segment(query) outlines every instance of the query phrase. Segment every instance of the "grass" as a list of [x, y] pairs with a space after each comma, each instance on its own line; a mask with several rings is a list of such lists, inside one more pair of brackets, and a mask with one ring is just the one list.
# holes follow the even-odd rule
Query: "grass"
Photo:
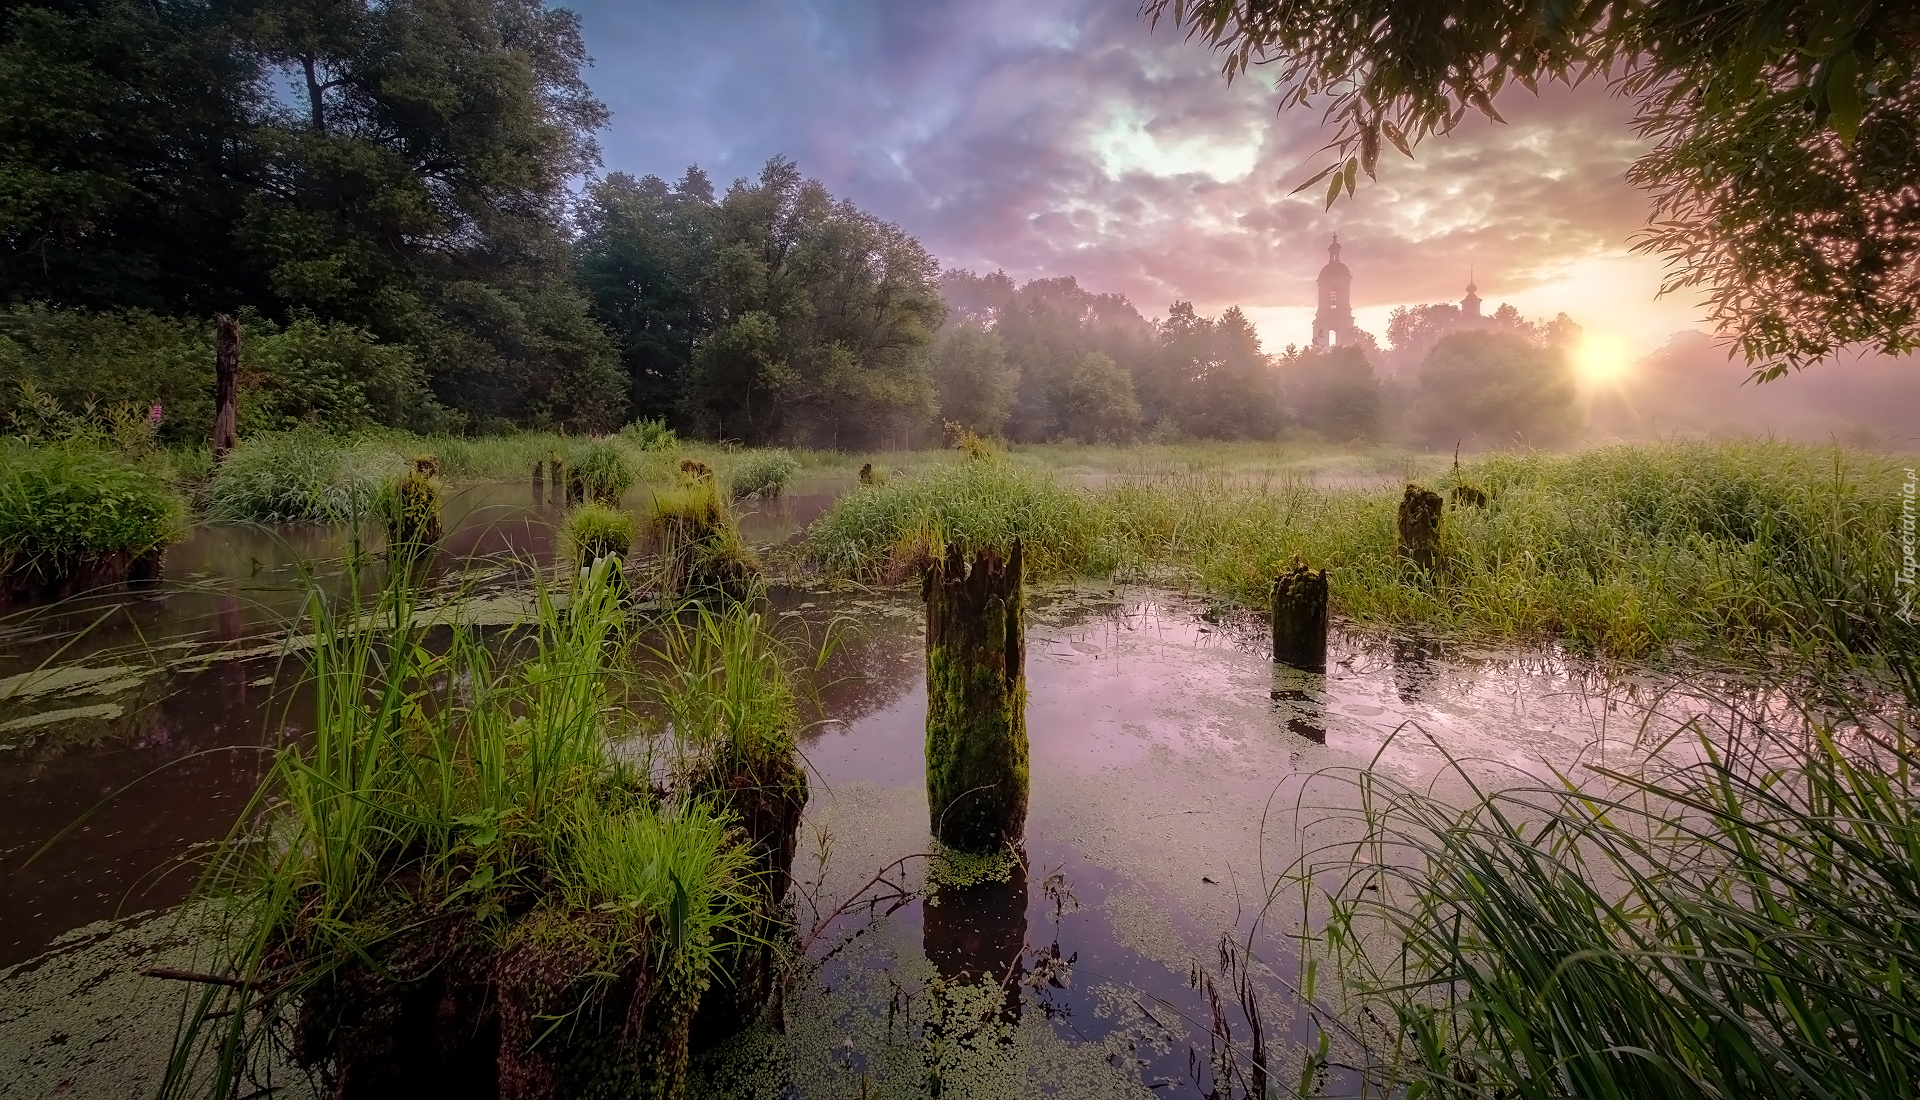
[[635, 469], [622, 448], [610, 441], [599, 440], [586, 443], [573, 449], [567, 457], [566, 476], [570, 499], [578, 499], [616, 507], [625, 493], [637, 479]]
[[731, 499], [770, 499], [781, 495], [801, 464], [785, 450], [748, 451], [732, 460], [725, 471]]
[[205, 517], [215, 522], [341, 522], [370, 515], [386, 481], [405, 472], [406, 460], [396, 451], [342, 445], [332, 437], [309, 431], [259, 435], [242, 442], [214, 471], [206, 489]]
[[677, 596], [718, 592], [734, 599], [744, 599], [760, 581], [761, 571], [757, 560], [741, 539], [736, 522], [711, 477], [691, 477], [674, 487], [655, 490], [646, 517], [646, 527], [660, 545], [663, 575], [659, 584], [665, 593]]
[[1298, 554], [1313, 566], [1330, 568], [1333, 611], [1363, 625], [1529, 640], [1562, 638], [1576, 649], [1634, 658], [1705, 645], [1752, 652], [1782, 646], [1867, 658], [1914, 645], [1914, 630], [1894, 617], [1900, 472], [1892, 459], [1829, 448], [1754, 442], [1608, 448], [1574, 455], [1493, 456], [1430, 482], [1442, 491], [1461, 480], [1490, 493], [1487, 506], [1450, 508], [1441, 528], [1445, 565], [1436, 581], [1407, 568], [1396, 555], [1395, 512], [1402, 486], [1321, 490], [1296, 479], [1196, 476], [1119, 480], [1090, 489], [1073, 488], [1044, 470], [1011, 461], [949, 462], [917, 476], [855, 489], [812, 527], [809, 558], [830, 574], [889, 581], [915, 574], [928, 546], [944, 538], [1002, 545], [1020, 536], [1034, 575], [1147, 577], [1200, 589], [1224, 603], [1263, 609], [1275, 574]]
[[1920, 961], [1920, 747], [1905, 724], [1858, 716], [1811, 721], [1805, 732], [1770, 732], [1757, 726], [1700, 727], [1687, 760], [1656, 754], [1641, 770], [1596, 770], [1601, 780], [1485, 793], [1464, 811], [1371, 770], [1362, 776], [1365, 839], [1352, 849], [1310, 856], [1287, 885], [1322, 895], [1331, 912], [1315, 934], [1351, 998], [1337, 1025], [1370, 1037], [1371, 1083], [1378, 1095], [1635, 1098], [1891, 1098], [1920, 1096], [1920, 1003], [1911, 985]]
[[181, 536], [186, 509], [183, 499], [163, 477], [115, 455], [82, 447], [32, 447], [4, 442], [0, 450], [0, 576], [35, 584], [56, 583], [88, 564], [114, 557], [137, 558], [166, 545]]
[[616, 556], [624, 560], [629, 557], [636, 534], [636, 523], [631, 514], [603, 504], [589, 503], [574, 507], [564, 520], [561, 531], [562, 540], [567, 548], [568, 559], [584, 570], [602, 557]]
[[440, 484], [434, 472], [435, 463], [431, 456], [421, 456], [415, 459], [415, 468], [389, 481], [376, 498], [375, 508], [385, 528], [389, 553], [399, 555], [416, 555], [435, 545], [441, 537], [441, 503]]
[[[394, 1025], [376, 1002], [395, 988], [439, 981], [452, 997], [466, 984], [491, 989], [494, 971], [474, 958], [529, 959], [508, 983], [534, 983], [544, 1033], [566, 1025], [545, 1056], [564, 1060], [568, 1042], [591, 1040], [606, 1023], [596, 1014], [636, 972], [665, 1030], [708, 980], [717, 940], [747, 914], [752, 854], [734, 842], [727, 819], [694, 794], [658, 792], [645, 765], [622, 765], [606, 751], [607, 737], [640, 723], [616, 704], [609, 663], [623, 621], [609, 560], [595, 564], [563, 611], [544, 590], [522, 660], [503, 668], [474, 632], [455, 625], [447, 642], [429, 651], [405, 581], [388, 586], [372, 611], [311, 596], [308, 680], [316, 698], [313, 738], [278, 752], [271, 775], [209, 874], [207, 891], [231, 904], [233, 934], [213, 969], [240, 984], [206, 986], [181, 1032], [164, 1091], [171, 1096], [231, 1096], [248, 1065], [264, 1057], [278, 1019], [332, 1036], [332, 1053], [347, 1060], [391, 1042]], [[633, 1058], [613, 1058], [586, 1072], [635, 1073]], [[502, 1069], [532, 1053], [503, 1047]], [[680, 1000], [663, 1005], [670, 985]]]

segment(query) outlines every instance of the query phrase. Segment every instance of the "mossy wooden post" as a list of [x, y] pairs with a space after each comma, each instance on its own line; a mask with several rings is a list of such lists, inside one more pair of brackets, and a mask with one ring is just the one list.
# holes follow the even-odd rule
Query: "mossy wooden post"
[[1023, 556], [1017, 539], [1006, 557], [991, 548], [976, 553], [970, 570], [960, 545], [948, 544], [945, 558], [931, 565], [922, 586], [926, 609], [926, 669], [928, 692], [926, 759], [931, 830], [943, 844], [967, 852], [991, 852], [1023, 837], [1029, 788], [1028, 745], [1025, 723]]
[[863, 464], [859, 471], [858, 477], [860, 485], [871, 485], [875, 483], [873, 467], [870, 462]]
[[1398, 548], [1401, 555], [1431, 574], [1438, 572], [1441, 557], [1439, 531], [1444, 502], [1438, 494], [1410, 482], [1406, 487], [1398, 512]]
[[557, 504], [563, 501], [563, 460], [557, 451], [549, 455], [550, 490], [549, 495], [551, 501]]
[[1272, 588], [1271, 615], [1274, 661], [1307, 671], [1320, 672], [1326, 668], [1328, 617], [1328, 571], [1311, 569], [1297, 556], [1292, 566], [1277, 577]]
[[544, 479], [544, 461], [536, 461], [533, 468], [531, 484], [532, 494], [532, 501], [535, 506], [540, 506], [544, 503], [543, 499]]
[[233, 317], [222, 314], [215, 317], [216, 414], [213, 428], [212, 447], [213, 462], [217, 466], [237, 443], [237, 382], [241, 353], [241, 327]]

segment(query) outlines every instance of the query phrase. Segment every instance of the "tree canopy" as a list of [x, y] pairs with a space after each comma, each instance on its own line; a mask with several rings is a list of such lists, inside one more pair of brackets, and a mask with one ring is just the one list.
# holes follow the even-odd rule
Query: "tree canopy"
[[1652, 216], [1639, 244], [1673, 261], [1665, 289], [1705, 288], [1712, 319], [1763, 379], [1811, 364], [1857, 342], [1898, 354], [1920, 345], [1920, 5], [1874, 0], [1145, 0], [1143, 11], [1155, 21], [1165, 18], [1221, 53], [1229, 80], [1259, 63], [1275, 63], [1283, 106], [1319, 105], [1336, 131], [1328, 146], [1339, 158], [1303, 187], [1325, 180], [1327, 203], [1354, 191], [1360, 173], [1372, 178], [1385, 147], [1408, 155], [1426, 137], [1451, 131], [1471, 109], [1500, 122], [1493, 100], [1506, 86], [1605, 79], [1637, 105], [1636, 127], [1656, 144], [1628, 173], [1652, 198]]
[[531, 0], [263, 0], [243, 5], [204, 0], [74, 2], [43, 0], [0, 8], [0, 299], [71, 309], [131, 309], [192, 318], [250, 309], [280, 325], [307, 319], [359, 329], [417, 359], [439, 402], [463, 411], [476, 426], [509, 421], [607, 427], [618, 423], [625, 403], [610, 345], [575, 283], [562, 220], [568, 180], [598, 163], [592, 133], [607, 117], [578, 74], [586, 59], [574, 14]]

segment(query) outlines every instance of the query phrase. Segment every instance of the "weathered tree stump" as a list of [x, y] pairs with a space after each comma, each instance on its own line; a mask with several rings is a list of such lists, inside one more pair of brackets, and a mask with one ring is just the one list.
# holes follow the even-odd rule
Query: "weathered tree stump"
[[535, 506], [542, 506], [544, 502], [544, 461], [536, 461], [533, 467], [531, 480], [532, 502]]
[[384, 506], [389, 553], [394, 556], [411, 558], [423, 555], [438, 543], [442, 535], [440, 493], [437, 478], [437, 462], [431, 455], [421, 455], [414, 460], [414, 469], [392, 482]]
[[1488, 494], [1478, 487], [1470, 484], [1462, 483], [1454, 486], [1449, 493], [1454, 507], [1485, 507], [1489, 499]]
[[993, 548], [976, 553], [970, 570], [960, 545], [949, 543], [944, 560], [935, 560], [924, 579], [928, 700], [926, 759], [931, 830], [944, 845], [964, 851], [989, 852], [1019, 841], [1023, 835], [1029, 789], [1028, 746], [1025, 723], [1023, 555], [1017, 538], [1005, 559]]
[[864, 485], [870, 485], [874, 484], [874, 472], [871, 462], [863, 464], [859, 471], [859, 484]]
[[1441, 562], [1439, 529], [1445, 503], [1438, 494], [1411, 483], [1406, 486], [1397, 517], [1399, 554], [1429, 573], [1437, 573]]
[[215, 317], [216, 387], [216, 413], [213, 430], [212, 447], [213, 462], [217, 466], [237, 443], [237, 383], [241, 354], [241, 326], [233, 317], [222, 314]]
[[1271, 606], [1273, 660], [1307, 671], [1323, 672], [1326, 665], [1328, 619], [1328, 575], [1326, 570], [1312, 570], [1297, 556], [1291, 568], [1281, 573], [1273, 584]]
[[563, 491], [563, 462], [559, 453], [554, 452], [549, 455], [548, 465], [550, 476], [550, 489], [549, 496], [551, 501], [556, 504], [561, 503]]

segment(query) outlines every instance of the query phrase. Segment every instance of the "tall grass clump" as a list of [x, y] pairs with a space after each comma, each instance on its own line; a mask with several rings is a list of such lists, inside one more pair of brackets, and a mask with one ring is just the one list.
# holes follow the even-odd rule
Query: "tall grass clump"
[[375, 509], [385, 527], [389, 554], [401, 556], [418, 555], [437, 544], [441, 536], [441, 494], [434, 457], [423, 455], [416, 458], [412, 469], [388, 481], [376, 499]]
[[760, 581], [761, 569], [751, 550], [743, 543], [735, 520], [711, 477], [692, 477], [676, 487], [655, 490], [647, 513], [646, 526], [659, 545], [663, 572], [659, 585], [668, 595], [698, 596], [715, 593], [734, 599], [745, 599]]
[[1023, 541], [1029, 573], [1046, 576], [1106, 573], [1118, 566], [1128, 549], [1123, 534], [1108, 526], [1090, 493], [1065, 486], [1047, 472], [989, 458], [939, 465], [920, 476], [858, 486], [809, 529], [809, 555], [827, 571], [872, 580], [898, 580], [918, 573], [948, 541], [958, 540], [972, 547], [1008, 547], [1016, 537]]
[[1698, 729], [1691, 760], [1599, 773], [1599, 781], [1482, 794], [1464, 811], [1376, 772], [1362, 776], [1364, 840], [1352, 849], [1310, 858], [1297, 880], [1330, 904], [1319, 942], [1344, 985], [1351, 1032], [1372, 1035], [1373, 1082], [1380, 1095], [1634, 1098], [1895, 1098], [1920, 1096], [1920, 1001], [1911, 985], [1920, 960], [1920, 746], [1901, 722], [1865, 721], [1788, 734], [1745, 727]]
[[583, 504], [571, 510], [563, 523], [561, 535], [568, 559], [577, 569], [586, 570], [603, 557], [618, 557], [624, 561], [629, 558], [637, 531], [633, 516], [616, 508], [601, 504]]
[[736, 501], [751, 498], [764, 500], [777, 497], [784, 492], [793, 475], [799, 468], [799, 462], [785, 450], [749, 451], [735, 458], [728, 468], [726, 476], [730, 495]]
[[399, 453], [379, 448], [354, 446], [351, 442], [314, 432], [301, 431], [253, 436], [245, 440], [220, 463], [206, 489], [206, 517], [216, 522], [342, 522], [371, 515], [383, 485], [405, 471], [406, 463]]
[[137, 563], [154, 561], [167, 544], [181, 537], [186, 508], [183, 498], [163, 477], [115, 455], [80, 447], [60, 446], [38, 447], [0, 442], [0, 600], [50, 594], [126, 579]]
[[577, 447], [568, 455], [566, 473], [569, 499], [615, 506], [637, 477], [633, 467], [619, 446], [610, 441], [598, 440]]
[[503, 665], [463, 626], [430, 650], [404, 579], [388, 588], [372, 611], [311, 596], [308, 680], [315, 695], [312, 739], [281, 750], [239, 833], [218, 854], [207, 891], [231, 913], [230, 930], [181, 1031], [165, 1082], [165, 1096], [230, 1097], [251, 1067], [272, 1058], [272, 1036], [291, 1034], [293, 1061], [319, 1075], [323, 1093], [493, 1095], [514, 1081], [549, 1081], [556, 1095], [678, 1095], [693, 1009], [713, 974], [716, 945], [751, 908], [752, 851], [732, 838], [726, 814], [693, 792], [660, 793], [643, 767], [622, 766], [604, 748], [610, 731], [626, 725], [609, 690], [609, 658], [622, 617], [608, 559], [595, 565], [563, 613], [545, 593], [518, 663]]

